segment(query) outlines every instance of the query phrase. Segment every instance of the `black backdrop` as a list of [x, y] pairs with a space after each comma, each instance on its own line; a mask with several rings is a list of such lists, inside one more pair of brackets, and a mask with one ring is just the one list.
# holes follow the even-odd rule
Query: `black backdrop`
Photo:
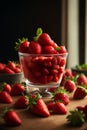
[[2, 1], [0, 1], [0, 62], [6, 62], [9, 60], [18, 60], [18, 53], [14, 50], [15, 42], [19, 39], [17, 38], [28, 37], [29, 40], [31, 40], [35, 33], [37, 28], [40, 27], [42, 27], [43, 31], [49, 33], [49, 34], [54, 40], [56, 42], [59, 44], [61, 41], [61, 0], [39, 0], [35, 1], [31, 0], [7, 0], [9, 1], [4, 0]]

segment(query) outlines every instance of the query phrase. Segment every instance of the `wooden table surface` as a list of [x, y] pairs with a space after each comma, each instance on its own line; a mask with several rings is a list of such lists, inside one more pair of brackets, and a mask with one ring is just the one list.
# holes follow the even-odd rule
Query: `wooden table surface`
[[[42, 117], [38, 117], [34, 115], [33, 115], [24, 109], [20, 110], [22, 109], [19, 110], [15, 109], [15, 110], [18, 114], [22, 120], [22, 125], [21, 125], [17, 127], [7, 127], [2, 119], [0, 119], [0, 130], [87, 130], [87, 122], [85, 123], [80, 127], [71, 127], [67, 125], [67, 121], [66, 116], [68, 115], [58, 115], [56, 114], [57, 115], [51, 114], [51, 116], [49, 117], [44, 118]], [[70, 97], [70, 103], [66, 106], [68, 110], [68, 113], [67, 114], [69, 113], [69, 110], [73, 110], [76, 106], [81, 105], [86, 105], [87, 103], [87, 97], [84, 99], [78, 100], [74, 100], [72, 97], [73, 94], [71, 94]], [[18, 97], [13, 97], [14, 101], [14, 103], [10, 105], [9, 103], [9, 105], [5, 104], [0, 104], [0, 108], [9, 107], [14, 104]], [[45, 102], [49, 100], [49, 98], [44, 98], [44, 100]]]

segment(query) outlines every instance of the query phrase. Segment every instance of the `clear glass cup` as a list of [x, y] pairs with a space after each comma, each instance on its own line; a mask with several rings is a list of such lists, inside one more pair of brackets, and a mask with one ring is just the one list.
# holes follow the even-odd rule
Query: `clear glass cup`
[[18, 52], [19, 56], [20, 64], [21, 64], [25, 79], [26, 84], [30, 86], [31, 87], [42, 89], [43, 89], [55, 86], [58, 87], [59, 87], [62, 79], [66, 64], [67, 58], [68, 53], [60, 54], [31, 54]]

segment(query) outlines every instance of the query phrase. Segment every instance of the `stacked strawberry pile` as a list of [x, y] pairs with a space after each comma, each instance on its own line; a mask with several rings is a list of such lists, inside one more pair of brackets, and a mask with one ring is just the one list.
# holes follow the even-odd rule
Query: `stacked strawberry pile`
[[58, 46], [51, 38], [47, 33], [43, 33], [41, 28], [38, 28], [36, 34], [36, 35], [33, 40], [29, 42], [28, 40], [23, 38], [21, 41], [20, 38], [18, 43], [16, 43], [16, 47], [18, 48], [18, 52], [20, 52], [22, 53], [19, 53], [20, 61], [21, 62], [24, 73], [25, 78], [29, 80], [30, 82], [39, 84], [44, 85], [42, 84], [53, 83], [59, 83], [61, 78], [63, 74], [63, 73], [66, 63], [67, 50], [66, 50], [65, 46]]
[[22, 72], [22, 71], [21, 67], [19, 63], [15, 63], [14, 61], [9, 61], [7, 62], [9, 63], [5, 64], [1, 62], [0, 63], [0, 74], [13, 74]]

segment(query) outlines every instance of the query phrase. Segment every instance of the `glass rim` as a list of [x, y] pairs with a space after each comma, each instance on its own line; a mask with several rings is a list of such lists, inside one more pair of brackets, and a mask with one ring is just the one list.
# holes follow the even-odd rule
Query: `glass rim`
[[68, 54], [68, 52], [64, 53], [52, 54], [32, 54], [26, 53], [18, 52], [19, 55], [24, 56], [67, 56]]

